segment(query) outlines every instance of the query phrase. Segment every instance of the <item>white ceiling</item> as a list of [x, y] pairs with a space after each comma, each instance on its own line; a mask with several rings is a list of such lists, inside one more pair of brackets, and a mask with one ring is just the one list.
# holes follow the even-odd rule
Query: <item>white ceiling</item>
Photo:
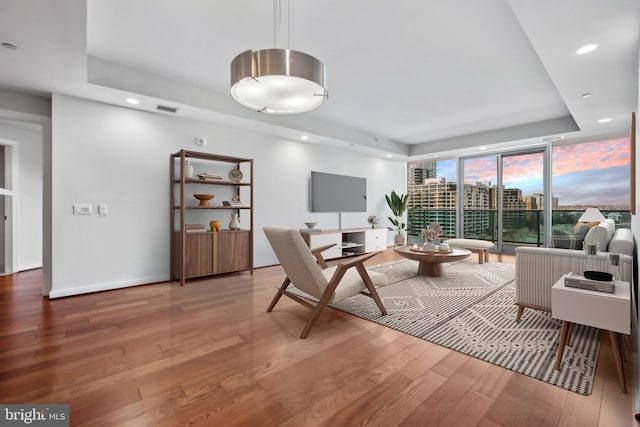
[[[273, 1], [259, 0], [214, 1], [210, 0], [0, 0], [0, 41], [18, 45], [18, 50], [0, 49], [0, 87], [38, 93], [61, 93], [122, 105], [127, 95], [134, 94], [144, 102], [137, 108], [154, 110], [158, 103], [180, 107], [177, 115], [254, 129], [293, 139], [308, 133], [311, 142], [334, 144], [377, 155], [393, 154], [399, 159], [416, 158], [427, 153], [461, 151], [478, 145], [539, 143], [543, 137], [562, 135], [569, 139], [628, 132], [630, 112], [637, 106], [638, 48], [640, 29], [640, 3], [636, 0], [408, 0], [393, 2], [378, 0], [290, 0], [289, 47], [315, 56], [327, 65], [329, 100], [312, 112], [291, 116], [268, 116], [238, 106], [229, 95], [229, 64], [240, 51], [273, 48]], [[599, 48], [589, 55], [575, 55], [576, 48], [588, 43], [597, 43]], [[287, 47], [285, 24], [278, 47]], [[596, 123], [603, 116], [613, 119], [607, 124]], [[585, 100], [581, 95], [587, 92], [593, 95]]]

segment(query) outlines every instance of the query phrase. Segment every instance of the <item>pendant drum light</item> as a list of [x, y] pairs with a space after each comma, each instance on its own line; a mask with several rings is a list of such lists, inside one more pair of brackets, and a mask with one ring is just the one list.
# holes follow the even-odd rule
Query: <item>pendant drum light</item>
[[[309, 111], [319, 106], [328, 96], [325, 86], [326, 82], [326, 72], [324, 64], [314, 57], [305, 53], [289, 49], [282, 49], [277, 48], [255, 51], [248, 50], [235, 57], [231, 64], [231, 95], [237, 102], [246, 107], [261, 112], [269, 114], [294, 114]], [[279, 0], [274, 0], [274, 37], [277, 47], [277, 36], [279, 28]]]

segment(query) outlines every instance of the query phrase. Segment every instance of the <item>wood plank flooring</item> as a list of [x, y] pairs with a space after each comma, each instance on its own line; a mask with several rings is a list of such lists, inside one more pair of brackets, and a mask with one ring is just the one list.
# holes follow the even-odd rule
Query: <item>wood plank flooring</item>
[[[310, 312], [284, 297], [271, 314], [264, 311], [284, 277], [279, 266], [256, 269], [254, 276], [246, 273], [189, 282], [183, 287], [171, 282], [51, 300], [41, 297], [42, 272], [34, 270], [0, 278], [0, 403], [69, 403], [72, 426], [167, 426], [190, 425], [215, 426], [542, 426], [637, 426], [633, 416], [632, 395], [619, 392], [609, 337], [604, 336], [592, 395], [584, 397], [327, 307], [305, 341], [298, 337]], [[392, 248], [370, 260], [369, 265], [397, 259]], [[514, 262], [514, 257], [491, 255], [491, 261]], [[628, 379], [632, 385], [630, 354], [626, 363]]]

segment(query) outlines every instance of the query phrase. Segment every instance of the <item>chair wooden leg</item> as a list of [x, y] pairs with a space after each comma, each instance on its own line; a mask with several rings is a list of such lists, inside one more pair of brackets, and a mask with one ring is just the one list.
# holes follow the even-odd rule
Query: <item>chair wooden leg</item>
[[326, 305], [326, 301], [323, 305], [319, 302], [314, 308], [311, 316], [307, 322], [300, 336], [301, 339], [305, 339], [308, 335], [312, 327]]
[[516, 320], [515, 318], [516, 323], [519, 323], [521, 319], [522, 314], [525, 308], [524, 306], [518, 306], [517, 312], [516, 315]]
[[283, 282], [266, 311], [271, 312], [281, 297], [284, 293], [285, 290], [289, 285], [291, 283], [289, 278], [287, 277], [286, 277]]
[[308, 335], [312, 327], [333, 294], [343, 276], [344, 276], [345, 269], [338, 268], [332, 278], [325, 289], [322, 295], [314, 309], [313, 308], [312, 314], [300, 336], [301, 339], [305, 339]]
[[371, 296], [380, 310], [383, 315], [387, 315], [388, 314], [369, 276], [367, 272], [365, 267], [361, 264], [356, 266], [356, 267]]

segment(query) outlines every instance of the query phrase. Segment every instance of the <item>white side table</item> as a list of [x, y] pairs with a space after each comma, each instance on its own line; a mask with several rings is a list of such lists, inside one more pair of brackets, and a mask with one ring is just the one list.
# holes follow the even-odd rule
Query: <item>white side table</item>
[[600, 292], [564, 286], [566, 276], [562, 276], [552, 287], [552, 317], [563, 321], [556, 363], [556, 369], [560, 368], [564, 348], [571, 333], [574, 324], [581, 324], [609, 331], [619, 381], [622, 391], [626, 394], [626, 384], [621, 354], [621, 345], [620, 334], [630, 334], [631, 315], [630, 306], [630, 283], [621, 281], [615, 281], [615, 293]]

